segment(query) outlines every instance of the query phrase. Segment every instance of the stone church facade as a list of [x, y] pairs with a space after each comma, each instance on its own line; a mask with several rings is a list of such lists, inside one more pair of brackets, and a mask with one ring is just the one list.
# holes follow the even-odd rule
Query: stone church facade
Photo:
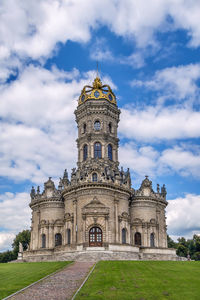
[[152, 188], [152, 184], [147, 175], [137, 191], [131, 185], [131, 177], [128, 169], [119, 168], [118, 153], [119, 141], [117, 133], [120, 111], [117, 106], [116, 98], [110, 87], [102, 84], [97, 76], [92, 86], [85, 86], [81, 93], [75, 113], [78, 130], [77, 146], [78, 150], [78, 157], [77, 168], [72, 169], [70, 181], [66, 169], [57, 189], [51, 178], [44, 184], [44, 190], [41, 194], [39, 187], [31, 190], [31, 201], [30, 206], [32, 211], [31, 240], [28, 251], [23, 252], [23, 259], [28, 260], [82, 259], [90, 257], [98, 259], [176, 259], [175, 250], [167, 249], [167, 240], [165, 210], [167, 205], [165, 184], [160, 188], [158, 184], [156, 192]]

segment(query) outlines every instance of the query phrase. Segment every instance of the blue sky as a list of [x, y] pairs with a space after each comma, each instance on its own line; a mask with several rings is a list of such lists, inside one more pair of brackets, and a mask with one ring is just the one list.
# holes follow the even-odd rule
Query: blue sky
[[86, 84], [91, 84], [96, 74], [96, 61], [98, 61], [100, 77], [105, 84], [110, 84], [116, 95], [121, 112], [119, 130], [120, 143], [119, 158], [121, 165], [131, 169], [133, 187], [138, 189], [145, 175], [149, 175], [155, 188], [157, 183], [166, 184], [169, 204], [167, 210], [168, 233], [174, 238], [180, 236], [191, 237], [195, 233], [200, 234], [200, 113], [199, 109], [200, 99], [200, 28], [199, 20], [200, 4], [198, 0], [186, 1], [182, 0], [138, 1], [134, 0], [70, 1], [55, 0], [25, 1], [4, 0], [0, 4], [0, 226], [0, 251], [9, 249], [16, 233], [30, 227], [29, 193], [32, 185], [42, 187], [50, 175], [57, 182], [66, 167], [70, 171], [76, 164], [77, 154], [75, 141], [77, 134], [74, 112], [81, 89]]

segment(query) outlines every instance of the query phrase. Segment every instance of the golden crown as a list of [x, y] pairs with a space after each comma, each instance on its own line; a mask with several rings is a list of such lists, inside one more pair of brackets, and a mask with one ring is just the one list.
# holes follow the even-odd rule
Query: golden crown
[[102, 83], [99, 77], [95, 77], [94, 81], [92, 86], [87, 85], [85, 86], [84, 87], [79, 98], [78, 105], [82, 104], [86, 101], [91, 99], [94, 100], [106, 99], [108, 101], [116, 105], [116, 99], [115, 95], [109, 85], [102, 85]]

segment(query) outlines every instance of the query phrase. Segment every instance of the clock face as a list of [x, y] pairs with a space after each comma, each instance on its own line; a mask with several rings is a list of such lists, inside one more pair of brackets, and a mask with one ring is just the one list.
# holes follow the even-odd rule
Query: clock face
[[95, 99], [96, 98], [98, 98], [100, 94], [97, 90], [94, 92]]

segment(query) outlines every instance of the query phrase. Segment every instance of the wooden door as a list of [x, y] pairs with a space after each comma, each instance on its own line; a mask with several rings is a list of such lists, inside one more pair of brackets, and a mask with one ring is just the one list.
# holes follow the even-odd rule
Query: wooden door
[[101, 247], [102, 245], [102, 230], [98, 227], [92, 227], [89, 232], [89, 246], [92, 247]]

